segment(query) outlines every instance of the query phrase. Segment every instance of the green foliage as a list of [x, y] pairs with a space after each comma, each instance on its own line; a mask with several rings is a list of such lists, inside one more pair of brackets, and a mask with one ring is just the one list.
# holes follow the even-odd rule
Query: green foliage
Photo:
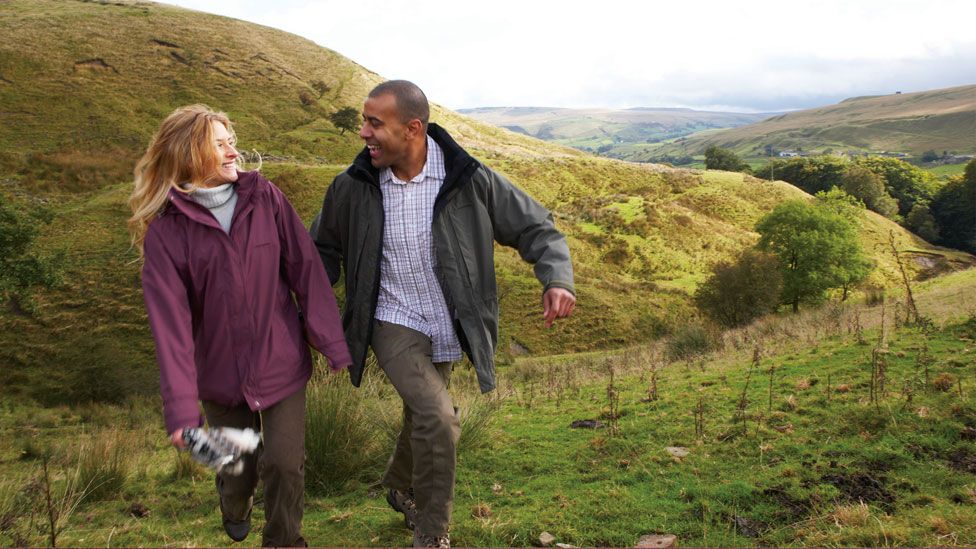
[[349, 106], [341, 108], [329, 116], [330, 120], [340, 131], [340, 135], [346, 131], [355, 132], [359, 126], [359, 110]]
[[804, 200], [792, 200], [783, 203], [759, 221], [755, 229], [761, 234], [758, 249], [776, 254], [783, 277], [783, 302], [791, 305], [795, 313], [801, 302], [815, 302], [823, 299], [827, 290], [834, 288], [844, 288], [845, 294], [848, 287], [865, 278], [870, 271], [870, 263], [863, 255], [855, 226], [841, 215], [828, 208], [819, 207]]
[[49, 211], [41, 209], [30, 209], [26, 211], [3, 193], [0, 193], [0, 303], [8, 302], [17, 310], [34, 311], [35, 305], [32, 294], [36, 289], [57, 287], [63, 283], [64, 251], [51, 255], [39, 255], [34, 248], [35, 240], [40, 233], [41, 226], [51, 222], [53, 216]]
[[841, 180], [841, 186], [846, 193], [864, 203], [867, 208], [889, 218], [895, 217], [898, 213], [898, 203], [886, 192], [884, 179], [867, 168], [859, 165], [852, 165], [846, 169]]
[[939, 227], [927, 203], [917, 202], [905, 218], [905, 225], [916, 234], [923, 239], [929, 242], [937, 242], [940, 236]]
[[783, 283], [777, 260], [775, 256], [747, 248], [734, 262], [720, 262], [713, 267], [711, 276], [698, 287], [694, 299], [699, 310], [715, 321], [726, 327], [734, 327], [746, 324], [763, 315], [774, 311], [780, 302]]
[[709, 323], [691, 322], [681, 325], [672, 332], [666, 341], [666, 356], [672, 361], [692, 359], [698, 357], [721, 347], [721, 331], [715, 326]]
[[116, 498], [126, 483], [131, 470], [130, 449], [127, 445], [128, 440], [118, 430], [110, 429], [93, 436], [91, 440], [84, 443], [78, 448], [78, 477], [79, 485], [84, 488], [84, 501]]
[[[930, 201], [938, 188], [937, 180], [932, 174], [915, 166], [897, 158], [877, 156], [870, 156], [856, 159], [853, 163], [857, 166], [862, 166], [883, 178], [887, 192], [897, 201], [898, 214], [905, 217], [916, 203]], [[868, 204], [868, 208], [880, 212]]]
[[847, 193], [838, 187], [834, 187], [828, 191], [819, 191], [815, 196], [820, 206], [830, 209], [856, 224], [860, 223], [865, 206], [863, 202]]
[[774, 179], [786, 181], [811, 194], [815, 194], [822, 191], [827, 191], [836, 186], [842, 186], [843, 177], [848, 167], [848, 162], [842, 158], [831, 155], [823, 155], [810, 157], [797, 157], [786, 160], [774, 160], [765, 165], [755, 175], [764, 179]]
[[709, 146], [705, 151], [705, 169], [752, 173], [749, 165], [740, 159], [735, 153], [728, 149], [721, 148], [716, 146]]
[[933, 162], [941, 158], [939, 154], [935, 151], [930, 149], [931, 150], [924, 151], [920, 157], [920, 161], [928, 163]]
[[941, 236], [940, 244], [974, 253], [976, 253], [976, 159], [968, 163], [963, 176], [950, 181], [938, 191], [930, 206], [931, 212], [937, 222]]
[[[394, 440], [398, 428], [396, 423], [400, 410], [395, 408], [382, 409], [376, 406], [379, 388], [375, 380], [368, 376], [360, 389], [352, 387], [346, 375], [315, 375], [307, 387], [306, 422], [306, 486], [311, 494], [335, 494], [347, 487], [347, 483], [379, 474]], [[319, 361], [318, 370], [326, 369], [324, 361]], [[374, 362], [372, 370], [378, 370]]]

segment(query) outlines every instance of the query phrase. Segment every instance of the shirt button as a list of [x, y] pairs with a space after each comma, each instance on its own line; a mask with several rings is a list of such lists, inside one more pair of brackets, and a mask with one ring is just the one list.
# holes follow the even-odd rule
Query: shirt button
[[259, 407], [260, 405], [259, 401], [255, 400], [254, 403], [255, 407]]

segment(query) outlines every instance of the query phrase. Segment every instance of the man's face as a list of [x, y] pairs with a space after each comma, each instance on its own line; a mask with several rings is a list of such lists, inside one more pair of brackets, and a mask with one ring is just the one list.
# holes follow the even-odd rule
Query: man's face
[[363, 109], [363, 123], [360, 131], [360, 135], [369, 150], [372, 165], [378, 169], [398, 166], [404, 163], [407, 158], [408, 126], [402, 123], [395, 98], [392, 94], [383, 94], [378, 96], [369, 98], [365, 101]]

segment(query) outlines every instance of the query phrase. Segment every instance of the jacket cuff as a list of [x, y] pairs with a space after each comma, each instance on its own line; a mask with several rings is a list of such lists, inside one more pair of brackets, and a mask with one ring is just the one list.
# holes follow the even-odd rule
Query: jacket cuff
[[547, 291], [552, 288], [559, 288], [564, 289], [572, 293], [575, 298], [576, 294], [573, 282], [562, 281], [558, 280], [554, 280], [549, 282], [544, 288], [543, 293]]
[[204, 424], [204, 417], [200, 411], [199, 405], [196, 400], [186, 399], [182, 399], [177, 401], [164, 404], [164, 418], [167, 435], [179, 429], [199, 427]]

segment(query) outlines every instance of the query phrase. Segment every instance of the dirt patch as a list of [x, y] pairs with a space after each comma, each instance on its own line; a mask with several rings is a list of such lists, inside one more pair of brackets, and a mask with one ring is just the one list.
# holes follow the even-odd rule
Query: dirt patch
[[809, 501], [795, 499], [791, 496], [782, 488], [770, 488], [762, 492], [763, 496], [777, 503], [779, 507], [775, 514], [776, 518], [794, 522], [807, 517], [812, 507]]
[[169, 48], [182, 49], [182, 47], [174, 43], [163, 40], [157, 39], [155, 38], [150, 41], [158, 45]]
[[959, 448], [949, 455], [948, 458], [949, 465], [955, 470], [976, 475], [976, 453], [967, 448]]
[[119, 71], [113, 66], [107, 63], [101, 58], [94, 58], [75, 62], [74, 67], [75, 72], [83, 71], [100, 72], [113, 72], [117, 74]]
[[852, 473], [833, 473], [822, 476], [821, 481], [831, 484], [839, 490], [845, 499], [854, 502], [876, 503], [886, 507], [894, 503], [895, 497], [884, 485], [884, 477], [880, 475], [876, 477], [862, 472]]

